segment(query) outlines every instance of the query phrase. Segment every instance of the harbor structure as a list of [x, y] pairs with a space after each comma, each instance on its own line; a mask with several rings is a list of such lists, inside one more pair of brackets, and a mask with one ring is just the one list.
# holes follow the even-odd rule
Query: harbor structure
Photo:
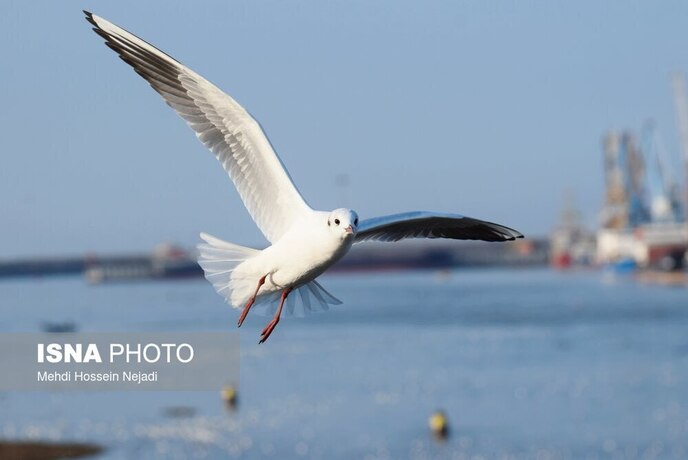
[[688, 228], [685, 221], [685, 204], [682, 200], [679, 186], [667, 166], [666, 156], [653, 122], [648, 122], [643, 129], [640, 143], [636, 141], [636, 136], [630, 131], [619, 132], [611, 131], [604, 136], [602, 143], [606, 192], [600, 219], [600, 228], [597, 235], [597, 259], [599, 263], [619, 267], [657, 268], [663, 270], [675, 270], [683, 267], [688, 246]]

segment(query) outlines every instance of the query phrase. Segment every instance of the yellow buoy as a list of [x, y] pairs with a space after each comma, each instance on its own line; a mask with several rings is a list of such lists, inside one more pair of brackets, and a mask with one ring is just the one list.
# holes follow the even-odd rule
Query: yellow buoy
[[221, 392], [221, 396], [224, 402], [229, 409], [234, 410], [237, 405], [237, 401], [238, 397], [236, 387], [229, 385], [222, 388]]
[[433, 435], [438, 439], [442, 440], [447, 438], [449, 434], [449, 425], [448, 420], [446, 415], [443, 411], [439, 410], [432, 413], [428, 420], [428, 424], [431, 431]]

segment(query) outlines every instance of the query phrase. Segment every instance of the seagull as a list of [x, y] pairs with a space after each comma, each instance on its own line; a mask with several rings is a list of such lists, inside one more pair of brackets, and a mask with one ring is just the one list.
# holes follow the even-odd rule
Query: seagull
[[309, 311], [314, 304], [324, 309], [342, 302], [326, 290], [316, 279], [349, 251], [353, 244], [368, 241], [393, 242], [408, 238], [445, 238], [461, 240], [508, 241], [524, 237], [521, 233], [509, 227], [456, 214], [416, 211], [360, 220], [356, 211], [343, 208], [327, 211], [314, 210], [306, 203], [258, 122], [230, 96], [189, 68], [145, 41], [104, 19], [89, 12], [83, 11], [95, 32], [128, 64], [186, 121], [198, 138], [216, 157], [233, 182], [249, 214], [271, 245], [262, 250], [245, 247], [202, 233], [198, 262], [208, 280], [233, 308], [242, 308], [238, 321], [239, 328], [254, 305], [266, 304], [271, 308], [278, 304], [274, 316], [262, 331], [259, 343], [265, 342], [279, 323], [285, 301], [289, 298], [288, 309], [293, 310], [295, 296], [287, 297], [296, 290], [304, 311]]

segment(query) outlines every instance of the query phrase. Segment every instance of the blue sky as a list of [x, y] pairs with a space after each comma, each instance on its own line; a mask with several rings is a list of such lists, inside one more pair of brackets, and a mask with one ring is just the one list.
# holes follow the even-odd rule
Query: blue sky
[[[646, 119], [653, 118], [669, 154], [679, 155], [670, 77], [672, 71], [688, 71], [688, 2], [419, 2], [225, 1], [203, 2], [52, 2], [4, 1], [0, 6], [0, 54], [3, 58], [0, 152], [0, 258], [27, 255], [145, 250], [166, 239], [193, 246], [201, 230], [247, 246], [265, 244], [221, 167], [170, 108], [91, 31], [80, 10], [87, 8], [149, 41], [209, 79], [245, 106], [261, 123], [306, 200], [319, 210], [348, 206], [364, 217], [416, 209], [457, 212], [513, 226], [529, 235], [545, 235], [556, 222], [565, 188], [571, 188], [590, 223], [594, 223], [603, 195], [600, 138], [607, 129], [639, 128]], [[349, 175], [350, 186], [336, 185], [336, 176]]]

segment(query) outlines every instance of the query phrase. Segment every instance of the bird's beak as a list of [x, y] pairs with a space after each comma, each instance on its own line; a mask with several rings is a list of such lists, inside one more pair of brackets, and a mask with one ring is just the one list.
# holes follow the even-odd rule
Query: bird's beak
[[348, 234], [353, 234], [353, 229], [352, 225], [350, 225], [345, 228], [345, 232]]

